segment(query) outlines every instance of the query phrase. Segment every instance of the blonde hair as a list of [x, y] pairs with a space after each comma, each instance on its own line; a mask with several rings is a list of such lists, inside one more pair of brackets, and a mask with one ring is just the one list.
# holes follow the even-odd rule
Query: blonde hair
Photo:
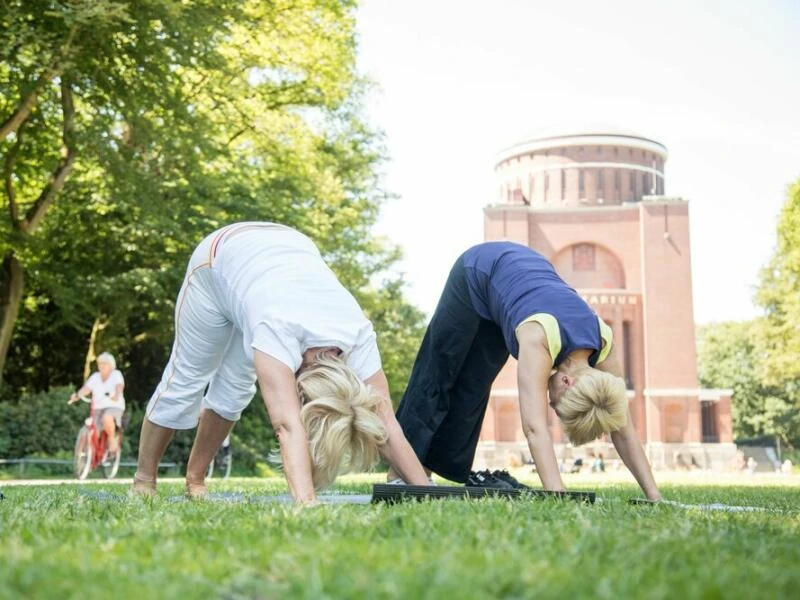
[[588, 367], [576, 373], [574, 384], [565, 390], [557, 404], [557, 412], [572, 444], [579, 445], [592, 441], [603, 434], [619, 430], [627, 424], [627, 409], [626, 386], [621, 378], [593, 368]]
[[297, 376], [297, 386], [302, 404], [301, 419], [307, 435], [312, 463], [312, 472], [315, 489], [319, 490], [330, 486], [339, 474], [354, 471], [371, 470], [379, 459], [379, 447], [388, 441], [388, 432], [378, 413], [383, 397], [361, 381], [345, 363], [338, 359], [318, 356], [313, 363]]

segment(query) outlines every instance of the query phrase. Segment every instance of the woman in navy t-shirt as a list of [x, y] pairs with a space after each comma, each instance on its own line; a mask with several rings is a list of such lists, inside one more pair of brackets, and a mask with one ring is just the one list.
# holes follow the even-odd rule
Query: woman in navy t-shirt
[[645, 455], [628, 415], [626, 390], [614, 348], [611, 330], [576, 292], [561, 279], [547, 259], [529, 247], [509, 242], [488, 242], [471, 247], [456, 261], [417, 355], [407, 389], [396, 415], [411, 445], [426, 468], [450, 480], [472, 483], [470, 471], [492, 383], [510, 355], [518, 360], [518, 384], [522, 426], [545, 490], [564, 490], [547, 425], [547, 404], [553, 407], [572, 442], [578, 446], [609, 432], [620, 456], [637, 479], [647, 497], [655, 501], [660, 497]]

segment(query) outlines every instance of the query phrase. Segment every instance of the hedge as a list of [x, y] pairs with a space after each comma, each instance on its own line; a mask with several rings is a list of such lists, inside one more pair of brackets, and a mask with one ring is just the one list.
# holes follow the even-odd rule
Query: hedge
[[[7, 458], [42, 457], [63, 458], [71, 455], [78, 431], [83, 421], [89, 415], [89, 405], [83, 402], [70, 406], [66, 403], [74, 387], [53, 387], [47, 392], [25, 394], [16, 398], [0, 398], [0, 457]], [[257, 395], [243, 414], [240, 422], [235, 425], [232, 438], [234, 457], [234, 474], [268, 474], [267, 457], [277, 444], [261, 397]], [[129, 401], [126, 409], [129, 419], [122, 446], [124, 459], [135, 459], [138, 453], [138, 443], [144, 412], [143, 406]], [[184, 465], [188, 459], [194, 437], [194, 430], [178, 431], [166, 452], [163, 460]]]

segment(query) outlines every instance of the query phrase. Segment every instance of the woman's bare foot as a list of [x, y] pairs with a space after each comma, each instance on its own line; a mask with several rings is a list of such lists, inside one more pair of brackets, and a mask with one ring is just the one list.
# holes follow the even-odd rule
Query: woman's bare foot
[[130, 490], [130, 494], [137, 496], [155, 497], [157, 495], [155, 479], [147, 478], [135, 474], [133, 484]]
[[194, 499], [202, 499], [206, 497], [208, 493], [206, 486], [204, 481], [198, 482], [191, 482], [187, 479], [185, 487], [185, 494], [187, 498]]

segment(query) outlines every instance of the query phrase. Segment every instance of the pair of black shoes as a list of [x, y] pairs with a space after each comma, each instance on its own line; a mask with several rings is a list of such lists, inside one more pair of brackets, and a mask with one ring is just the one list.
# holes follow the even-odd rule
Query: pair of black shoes
[[491, 472], [487, 469], [482, 471], [472, 471], [469, 476], [465, 484], [465, 486], [498, 489], [510, 489], [521, 490], [532, 489], [528, 486], [521, 483], [512, 476], [506, 470], [496, 470]]

